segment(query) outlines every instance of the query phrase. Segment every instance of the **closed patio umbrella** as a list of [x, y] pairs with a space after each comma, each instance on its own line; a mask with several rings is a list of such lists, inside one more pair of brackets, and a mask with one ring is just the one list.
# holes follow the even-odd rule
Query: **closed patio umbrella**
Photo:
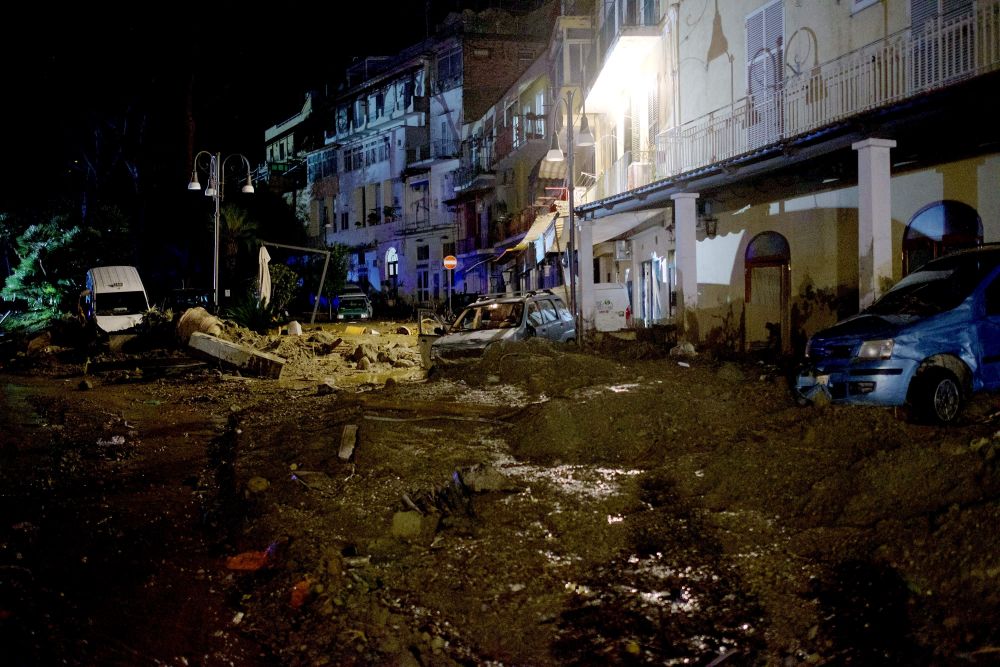
[[259, 294], [259, 298], [266, 306], [269, 302], [271, 297], [271, 291], [272, 287], [269, 267], [270, 255], [264, 246], [261, 246], [259, 253], [259, 270], [258, 274]]

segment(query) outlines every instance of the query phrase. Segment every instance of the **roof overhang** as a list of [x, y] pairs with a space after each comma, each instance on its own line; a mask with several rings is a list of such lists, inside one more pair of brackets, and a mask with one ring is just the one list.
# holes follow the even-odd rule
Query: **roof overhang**
[[593, 244], [599, 244], [617, 238], [639, 227], [651, 219], [669, 210], [669, 207], [663, 207], [617, 213], [602, 217], [593, 221]]

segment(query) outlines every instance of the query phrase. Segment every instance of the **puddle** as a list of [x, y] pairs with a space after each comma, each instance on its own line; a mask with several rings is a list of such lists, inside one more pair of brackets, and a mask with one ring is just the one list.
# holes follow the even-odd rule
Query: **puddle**
[[575, 498], [594, 501], [607, 499], [621, 493], [624, 479], [636, 477], [645, 471], [637, 469], [625, 469], [580, 465], [566, 465], [542, 467], [516, 462], [512, 458], [507, 462], [496, 464], [504, 473], [527, 483], [544, 482], [550, 484], [559, 492]]

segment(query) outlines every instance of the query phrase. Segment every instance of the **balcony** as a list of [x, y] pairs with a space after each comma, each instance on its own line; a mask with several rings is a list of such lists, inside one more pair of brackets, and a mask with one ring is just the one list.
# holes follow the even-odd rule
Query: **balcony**
[[920, 35], [913, 35], [907, 30], [835, 60], [784, 80], [781, 86], [763, 96], [744, 98], [733, 105], [663, 133], [657, 139], [657, 177], [667, 177], [742, 155], [786, 139], [803, 135], [862, 113], [889, 106], [994, 70], [1000, 66], [1000, 2], [992, 0], [977, 12], [953, 20], [934, 22]]
[[460, 167], [455, 172], [454, 188], [456, 192], [464, 190], [491, 187], [495, 180], [492, 166], [494, 162], [494, 142], [477, 137], [466, 141]]
[[512, 117], [511, 124], [497, 129], [495, 144], [495, 164], [502, 162], [506, 159], [532, 143], [542, 148], [542, 155], [548, 147], [545, 142], [546, 136], [546, 124], [543, 116], [532, 114], [526, 114]]
[[431, 142], [431, 154], [434, 159], [442, 159], [455, 158], [459, 156], [461, 143], [456, 139], [445, 139], [441, 140], [436, 140]]
[[[1000, 0], [981, 1], [977, 10], [955, 19], [931, 21], [919, 36], [905, 30], [839, 58], [787, 78], [763, 95], [746, 97], [706, 115], [663, 132], [657, 136], [654, 163], [648, 182], [666, 179], [745, 156], [795, 138], [806, 136], [864, 113], [886, 108], [1000, 69]], [[590, 201], [621, 194], [639, 185], [631, 185], [620, 161], [598, 178], [598, 183], [587, 196]]]

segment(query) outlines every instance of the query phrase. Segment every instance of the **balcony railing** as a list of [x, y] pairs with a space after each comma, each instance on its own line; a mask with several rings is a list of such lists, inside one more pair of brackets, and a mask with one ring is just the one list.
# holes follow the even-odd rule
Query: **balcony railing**
[[507, 126], [498, 128], [495, 144], [495, 160], [499, 162], [527, 144], [530, 140], [544, 140], [546, 129], [544, 117], [531, 114], [518, 116]]
[[483, 141], [477, 137], [466, 142], [466, 146], [463, 147], [465, 152], [461, 160], [460, 167], [455, 172], [454, 189], [464, 189], [472, 185], [477, 176], [488, 174], [492, 174], [494, 147], [494, 141]]
[[443, 139], [441, 140], [436, 140], [431, 143], [431, 154], [435, 159], [459, 157], [461, 143], [456, 139]]
[[595, 199], [600, 199], [627, 191], [651, 183], [654, 176], [654, 165], [656, 153], [652, 151], [628, 151], [608, 169], [603, 172], [597, 179], [591, 190]]
[[[906, 30], [837, 59], [785, 79], [765, 94], [747, 97], [695, 120], [665, 131], [656, 137], [655, 181], [749, 154], [764, 147], [826, 127], [853, 116], [900, 102], [997, 69], [1000, 65], [1000, 0], [987, 0], [980, 3], [977, 11], [952, 19], [930, 21], [919, 35]], [[604, 179], [608, 184], [601, 198], [626, 191], [613, 189], [628, 185], [617, 174]]]

